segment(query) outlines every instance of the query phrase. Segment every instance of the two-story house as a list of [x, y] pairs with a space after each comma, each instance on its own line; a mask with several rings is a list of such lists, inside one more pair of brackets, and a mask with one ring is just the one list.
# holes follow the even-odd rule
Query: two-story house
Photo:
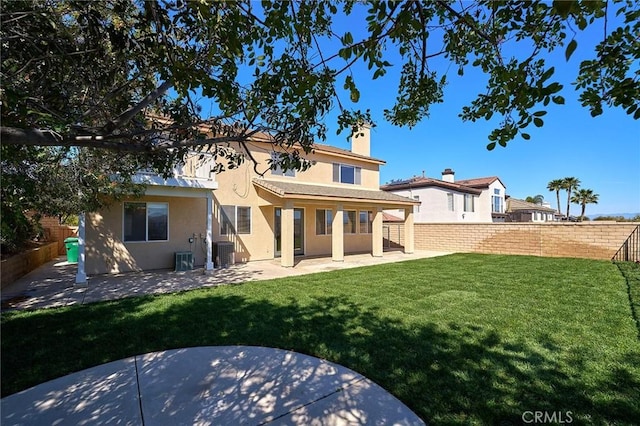
[[[245, 164], [232, 172], [218, 174], [219, 187], [214, 194], [214, 215], [220, 225], [214, 232], [215, 241], [233, 241], [237, 261], [246, 261], [280, 258], [283, 266], [294, 266], [294, 256], [330, 256], [335, 261], [342, 261], [345, 254], [370, 252], [373, 256], [383, 256], [383, 210], [392, 208], [407, 211], [405, 218], [405, 252], [413, 252], [413, 207], [419, 203], [411, 199], [380, 190], [379, 181], [379, 168], [385, 161], [370, 157], [370, 129], [363, 126], [352, 140], [352, 149], [349, 151], [326, 145], [316, 144], [312, 153], [304, 157], [315, 164], [306, 171], [267, 170], [263, 175], [256, 174], [252, 164]], [[265, 164], [274, 153], [274, 146], [265, 138], [257, 138], [246, 146], [259, 164]]]
[[[447, 167], [442, 173], [441, 179], [420, 176], [394, 182], [381, 186], [382, 190], [413, 199], [422, 203], [414, 209], [414, 219], [416, 223], [481, 222], [501, 222], [505, 220], [505, 194], [506, 188], [499, 178], [495, 176], [455, 181], [455, 172]], [[402, 211], [391, 211], [387, 212], [395, 216], [402, 217]]]
[[268, 161], [280, 149], [271, 143], [267, 135], [258, 135], [242, 147], [234, 146], [238, 150], [247, 149], [264, 171], [261, 175], [255, 171], [252, 163], [247, 161], [237, 168], [215, 175], [210, 172], [213, 165], [194, 156], [170, 180], [143, 173], [137, 176], [138, 182], [147, 184], [144, 196], [117, 201], [104, 211], [89, 213], [80, 220], [80, 261], [77, 281], [81, 282], [89, 274], [173, 268], [176, 261], [176, 252], [191, 252], [195, 266], [204, 266], [205, 271], [213, 269], [216, 260], [211, 246], [221, 242], [232, 242], [236, 262], [280, 258], [283, 266], [293, 266], [295, 256], [330, 256], [335, 261], [342, 261], [346, 253], [370, 252], [374, 256], [383, 256], [383, 209], [405, 209], [405, 252], [413, 252], [413, 208], [418, 202], [379, 189], [379, 167], [386, 162], [370, 157], [370, 130], [364, 126], [353, 139], [351, 151], [317, 143], [312, 153], [304, 157], [315, 164], [306, 171], [269, 170]]

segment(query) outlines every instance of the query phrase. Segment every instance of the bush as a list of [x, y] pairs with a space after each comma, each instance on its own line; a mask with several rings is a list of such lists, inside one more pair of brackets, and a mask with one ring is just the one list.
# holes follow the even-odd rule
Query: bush
[[2, 209], [2, 214], [0, 220], [0, 239], [1, 249], [3, 254], [12, 254], [17, 252], [24, 247], [26, 243], [37, 236], [38, 231], [33, 221], [26, 216], [23, 212], [12, 209], [3, 202]]

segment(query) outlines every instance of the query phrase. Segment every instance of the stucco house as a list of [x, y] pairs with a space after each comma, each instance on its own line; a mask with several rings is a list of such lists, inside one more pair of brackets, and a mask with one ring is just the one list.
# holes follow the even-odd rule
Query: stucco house
[[506, 201], [507, 206], [506, 210], [508, 222], [554, 222], [557, 211], [548, 205], [531, 203], [518, 199], [509, 196]]
[[[455, 172], [447, 167], [442, 173], [441, 179], [432, 178], [421, 176], [400, 180], [381, 186], [382, 190], [413, 199], [422, 203], [414, 209], [414, 222], [419, 223], [484, 222], [502, 222], [506, 220], [505, 207], [506, 187], [499, 178], [495, 176], [461, 180], [455, 180]], [[388, 213], [402, 218], [402, 211], [389, 210]]]
[[269, 170], [268, 161], [277, 150], [266, 135], [258, 135], [244, 145], [259, 165], [260, 174], [255, 171], [252, 163], [247, 161], [237, 168], [215, 175], [210, 172], [213, 164], [206, 161], [188, 161], [170, 180], [142, 172], [137, 178], [139, 182], [147, 184], [145, 195], [140, 198], [123, 200], [102, 211], [89, 213], [82, 217], [79, 233], [81, 243], [78, 282], [86, 281], [86, 275], [142, 270], [173, 268], [176, 261], [176, 253], [191, 252], [195, 267], [204, 266], [205, 271], [213, 270], [216, 259], [211, 248], [222, 242], [233, 245], [234, 260], [238, 262], [279, 258], [282, 266], [292, 267], [296, 256], [330, 256], [335, 261], [343, 261], [345, 253], [370, 253], [374, 256], [383, 256], [383, 209], [404, 209], [405, 252], [413, 252], [413, 208], [419, 202], [379, 189], [379, 168], [385, 161], [370, 157], [370, 129], [364, 126], [353, 139], [351, 151], [317, 143], [311, 154], [304, 156], [315, 164], [306, 171]]

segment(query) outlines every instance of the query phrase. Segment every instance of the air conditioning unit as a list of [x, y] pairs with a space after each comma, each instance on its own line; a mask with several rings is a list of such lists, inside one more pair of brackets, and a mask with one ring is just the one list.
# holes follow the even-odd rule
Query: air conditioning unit
[[194, 262], [193, 257], [193, 253], [190, 251], [186, 251], [182, 252], [175, 252], [175, 271], [185, 271], [192, 270]]
[[230, 242], [213, 242], [213, 250], [214, 264], [216, 268], [224, 267], [228, 267], [234, 263], [234, 243]]

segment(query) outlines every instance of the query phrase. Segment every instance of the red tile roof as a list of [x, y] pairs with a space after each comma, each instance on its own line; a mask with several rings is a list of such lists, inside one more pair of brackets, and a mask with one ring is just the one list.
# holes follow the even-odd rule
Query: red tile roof
[[456, 183], [467, 186], [475, 188], [486, 188], [490, 185], [497, 180], [506, 188], [506, 187], [500, 180], [497, 176], [491, 176], [487, 177], [475, 178], [471, 179], [457, 180]]
[[413, 189], [433, 186], [477, 195], [481, 194], [480, 190], [467, 185], [460, 184], [459, 182], [448, 182], [436, 179], [424, 177], [416, 177], [409, 179], [380, 186], [380, 190], [389, 191], [404, 189]]
[[404, 222], [404, 220], [403, 219], [393, 215], [383, 212], [383, 221], [386, 222]]

